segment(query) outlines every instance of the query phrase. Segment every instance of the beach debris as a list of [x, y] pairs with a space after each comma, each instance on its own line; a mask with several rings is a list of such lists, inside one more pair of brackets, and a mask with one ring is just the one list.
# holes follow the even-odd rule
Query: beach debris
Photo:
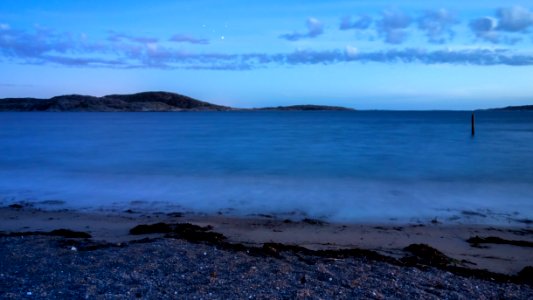
[[427, 226], [421, 223], [417, 223], [419, 224], [414, 224], [410, 225], [411, 228], [424, 227], [425, 227]]
[[519, 272], [517, 276], [524, 282], [529, 284], [532, 285], [533, 285], [533, 266], [526, 266]]
[[[262, 247], [252, 247], [237, 243], [228, 242], [226, 237], [219, 233], [211, 231], [214, 227], [210, 226], [203, 227], [188, 223], [166, 224], [162, 222], [150, 225], [139, 225], [132, 229], [129, 233], [146, 232], [152, 233], [157, 230], [164, 231], [171, 230], [163, 237], [182, 239], [194, 243], [201, 243], [211, 245], [223, 250], [240, 252], [244, 252], [250, 256], [271, 257], [279, 259], [286, 259], [281, 253], [286, 252], [295, 256], [301, 261], [309, 265], [315, 265], [320, 258], [334, 259], [355, 258], [363, 258], [399, 266], [412, 266], [424, 270], [428, 265], [461, 276], [474, 277], [486, 280], [504, 282], [525, 282], [526, 279], [492, 272], [485, 270], [471, 269], [461, 266], [469, 262], [452, 259], [441, 252], [425, 244], [411, 244], [403, 250], [410, 253], [399, 260], [389, 256], [383, 255], [375, 251], [356, 248], [347, 249], [313, 250], [300, 246], [275, 243], [264, 243]], [[333, 282], [333, 277], [328, 276], [323, 279], [329, 282], [329, 277]], [[300, 282], [308, 280], [300, 278]]]
[[197, 243], [205, 242], [206, 243], [215, 245], [222, 244], [227, 239], [224, 235], [216, 232], [212, 232], [213, 226], [207, 226], [203, 227], [187, 223], [179, 223], [173, 225], [173, 230], [165, 235], [165, 237], [184, 239], [190, 242]]
[[8, 206], [10, 208], [15, 209], [19, 210], [17, 209], [22, 209], [24, 206], [20, 204], [12, 204]]
[[77, 251], [77, 248], [75, 246], [71, 246], [70, 250], [73, 251]]
[[170, 212], [172, 213], [167, 213], [167, 216], [172, 217], [179, 218], [183, 217], [183, 213], [181, 212]]
[[315, 225], [322, 226], [328, 224], [325, 222], [317, 219], [305, 218], [301, 221], [304, 223], [310, 224], [311, 225]]
[[193, 243], [206, 242], [216, 245], [227, 239], [224, 235], [216, 232], [212, 232], [213, 226], [199, 226], [188, 223], [178, 223], [174, 224], [160, 223], [155, 224], [147, 225], [139, 225], [129, 230], [131, 235], [136, 235], [158, 233], [165, 233], [165, 237], [170, 238], [177, 238], [186, 240]]
[[170, 225], [165, 223], [159, 222], [161, 223], [157, 223], [149, 225], [144, 225], [146, 224], [135, 226], [134, 228], [130, 229], [129, 233], [132, 235], [150, 234], [159, 233], [168, 233], [172, 232], [172, 229]]
[[26, 294], [27, 296], [31, 296], [32, 294], [31, 290], [30, 292], [29, 290]]
[[77, 231], [75, 231], [67, 229], [59, 229], [49, 232], [49, 235], [55, 236], [59, 236], [67, 238], [90, 238], [92, 237], [89, 233]]
[[400, 260], [406, 264], [423, 265], [438, 267], [445, 267], [449, 265], [453, 260], [449, 257], [445, 255], [440, 251], [425, 244], [412, 244], [403, 249], [411, 254], [411, 255], [406, 256]]
[[472, 211], [465, 210], [461, 211], [461, 215], [462, 214], [466, 216], [470, 216], [481, 217], [486, 218], [487, 216], [488, 215], [479, 212], [473, 211]]
[[518, 235], [522, 236], [529, 235], [533, 235], [533, 230], [529, 229], [518, 229], [520, 230], [509, 229], [508, 232]]
[[[229, 262], [239, 261], [247, 263], [238, 264], [237, 271], [249, 268], [260, 274], [264, 271], [264, 263], [275, 265], [274, 270], [278, 270], [283, 265], [298, 266], [298, 269], [288, 269], [289, 279], [297, 289], [308, 288], [312, 289], [315, 285], [340, 287], [349, 288], [342, 293], [362, 284], [353, 283], [338, 273], [343, 270], [353, 268], [359, 261], [365, 265], [369, 264], [373, 261], [385, 262], [395, 266], [383, 278], [396, 280], [400, 273], [409, 272], [415, 278], [420, 271], [434, 274], [439, 269], [447, 271], [449, 275], [443, 275], [444, 280], [450, 280], [451, 273], [470, 278], [478, 278], [491, 281], [524, 283], [532, 278], [533, 266], [523, 270], [519, 275], [510, 276], [472, 269], [463, 268], [455, 266], [453, 261], [447, 265], [435, 268], [427, 268], [427, 264], [407, 264], [389, 257], [384, 257], [375, 252], [358, 249], [330, 250], [318, 251], [295, 245], [271, 244], [265, 244], [261, 247], [256, 247], [231, 243], [226, 240], [217, 242], [216, 247], [224, 251], [217, 254], [217, 262], [224, 257]], [[149, 245], [136, 245], [131, 251], [127, 249], [120, 249], [120, 253], [148, 253], [139, 257], [138, 263], [148, 263], [155, 259], [161, 259], [168, 256], [160, 254], [168, 252], [178, 256], [180, 263], [175, 265], [180, 266], [182, 259], [192, 259], [192, 264], [176, 271], [175, 278], [180, 278], [180, 282], [190, 282], [191, 278], [199, 278], [205, 283], [222, 286], [228, 284], [228, 274], [224, 268], [218, 270], [219, 266], [209, 265], [213, 260], [195, 259], [206, 253], [212, 256], [211, 248], [203, 245], [196, 247], [183, 242], [176, 243], [158, 238], [149, 240], [154, 242], [154, 248]], [[74, 247], [81, 251], [104, 249], [95, 254], [76, 256], [81, 260], [91, 257], [104, 257], [111, 254], [116, 259], [114, 247], [126, 247], [133, 243], [114, 244], [97, 242], [84, 239], [69, 239], [59, 240], [54, 238], [50, 241], [63, 243], [63, 249], [70, 249]], [[253, 259], [244, 255], [226, 251], [235, 249], [239, 251], [247, 251], [253, 256], [275, 257], [280, 259]], [[381, 263], [375, 265], [370, 269], [357, 269], [353, 274], [361, 272], [374, 272], [375, 268], [381, 268], [387, 265]], [[177, 247], [183, 247], [193, 249], [195, 255], [184, 255], [182, 250], [176, 251]], [[211, 230], [210, 227], [202, 227], [189, 224], [184, 226], [193, 230]], [[140, 296], [150, 298], [152, 290], [144, 290]], [[314, 270], [323, 264], [326, 268], [321, 273]], [[122, 264], [127, 264], [132, 259], [128, 257], [120, 260]], [[257, 278], [261, 276], [243, 277], [243, 282], [249, 282], [248, 278]], [[224, 298], [219, 289], [212, 294]], [[354, 260], [350, 259], [345, 263], [341, 258], [360, 258]], [[414, 266], [415, 268], [397, 269], [405, 266]], [[31, 290], [32, 286], [28, 286], [21, 291]], [[151, 249], [156, 251], [140, 251], [140, 249]], [[190, 266], [195, 266], [201, 270], [195, 270]], [[261, 295], [251, 294], [260, 299]], [[211, 242], [204, 242], [212, 247]], [[172, 227], [178, 224], [167, 224]], [[37, 296], [41, 292], [34, 291]], [[292, 292], [288, 297], [296, 295]], [[32, 237], [40, 240], [42, 237]], [[276, 286], [271, 288], [279, 290]], [[331, 299], [334, 294], [329, 294]], [[346, 267], [334, 267], [337, 265]], [[330, 258], [340, 258], [334, 260]], [[312, 263], [315, 267], [310, 267]]]
[[268, 218], [270, 219], [275, 218], [271, 215], [267, 214], [257, 214], [258, 217]]
[[[66, 299], [101, 298], [119, 298], [123, 297], [153, 299], [169, 298], [184, 299], [207, 299], [211, 298], [226, 299], [248, 298], [269, 299], [277, 298], [298, 299], [320, 298], [325, 299], [341, 298], [345, 299], [374, 298], [378, 299], [417, 298], [494, 298], [531, 299], [533, 289], [526, 285], [507, 284], [511, 278], [505, 277], [502, 282], [491, 274], [485, 282], [467, 274], [463, 277], [435, 268], [414, 268], [371, 262], [366, 259], [331, 260], [318, 258], [315, 267], [298, 262], [292, 254], [288, 254], [285, 261], [268, 258], [251, 258], [240, 254], [236, 261], [232, 252], [223, 252], [213, 261], [198, 261], [196, 257], [206, 251], [206, 246], [161, 239], [157, 239], [153, 245], [143, 245], [117, 250], [109, 249], [89, 255], [76, 256], [74, 262], [70, 259], [54, 259], [63, 253], [48, 246], [44, 237], [32, 237], [36, 242], [9, 239], [5, 246], [9, 246], [1, 274], [6, 273], [11, 281], [21, 271], [30, 267], [38, 272], [26, 275], [11, 285], [5, 285], [4, 290], [16, 297], [34, 297]], [[83, 278], [83, 284], [91, 285], [90, 290], [82, 285], [73, 286], [66, 280], [42, 281], [47, 274], [52, 278]], [[33, 249], [28, 247], [37, 247], [32, 254], [19, 261], [16, 249]], [[317, 268], [322, 263], [330, 272], [317, 272]], [[257, 268], [252, 274], [248, 270], [253, 267]], [[199, 262], [203, 267], [203, 271], [198, 270]], [[51, 261], [58, 267], [50, 268]], [[29, 291], [33, 292], [31, 296], [25, 295]], [[524, 273], [524, 281], [527, 276], [527, 269]], [[23, 263], [24, 269], [19, 266]]]
[[491, 236], [487, 237], [482, 237], [476, 236], [468, 239], [467, 238], [467, 242], [471, 244], [472, 247], [476, 247], [479, 248], [481, 243], [482, 244], [504, 244], [522, 247], [533, 247], [533, 242], [529, 241], [515, 240], [508, 240], [498, 237]]

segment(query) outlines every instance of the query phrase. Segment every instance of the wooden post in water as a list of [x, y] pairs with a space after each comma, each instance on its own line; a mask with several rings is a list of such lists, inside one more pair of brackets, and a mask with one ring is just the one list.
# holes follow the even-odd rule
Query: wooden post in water
[[475, 136], [475, 117], [474, 112], [472, 112], [471, 121], [471, 135], [474, 136]]

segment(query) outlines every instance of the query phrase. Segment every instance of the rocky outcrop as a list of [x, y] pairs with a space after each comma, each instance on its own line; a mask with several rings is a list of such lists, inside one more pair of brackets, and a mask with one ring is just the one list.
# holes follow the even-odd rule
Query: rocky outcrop
[[189, 97], [178, 94], [165, 92], [145, 92], [141, 93], [124, 95], [110, 95], [102, 97], [87, 96], [81, 95], [68, 95], [58, 96], [48, 99], [24, 98], [9, 98], [0, 100], [0, 111], [75, 111], [98, 112], [112, 112], [161, 111], [218, 111], [231, 110], [231, 108], [197, 100]]
[[[38, 111], [61, 112], [164, 112], [187, 111], [225, 111], [234, 110], [247, 111], [251, 109], [237, 109], [230, 107], [218, 105], [202, 101], [186, 96], [174, 93], [164, 92], [143, 92], [141, 93], [120, 95], [116, 94], [99, 97], [80, 95], [65, 95], [53, 97], [49, 99], [25, 98], [10, 98], [0, 99], [0, 111]], [[296, 105], [292, 106], [283, 106], [252, 109], [253, 110], [313, 111], [332, 110], [354, 110], [348, 108], [333, 106], [311, 105]]]

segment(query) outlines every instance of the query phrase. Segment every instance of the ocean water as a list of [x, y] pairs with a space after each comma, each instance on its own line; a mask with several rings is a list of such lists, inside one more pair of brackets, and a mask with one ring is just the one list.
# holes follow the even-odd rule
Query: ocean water
[[0, 201], [3, 205], [23, 201], [41, 205], [64, 202], [61, 207], [94, 210], [192, 211], [202, 213], [221, 213], [234, 215], [269, 214], [292, 218], [307, 217], [346, 222], [407, 222], [435, 219], [443, 222], [508, 224], [533, 218], [533, 112], [476, 112], [476, 136], [472, 137], [470, 131], [470, 112], [388, 112], [384, 111], [242, 112], [151, 113], [0, 113]]

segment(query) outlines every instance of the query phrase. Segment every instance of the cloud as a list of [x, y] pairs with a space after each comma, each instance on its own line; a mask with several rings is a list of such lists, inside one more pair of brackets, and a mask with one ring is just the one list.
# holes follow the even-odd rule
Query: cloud
[[382, 13], [382, 17], [378, 24], [377, 28], [379, 33], [384, 37], [386, 43], [395, 44], [400, 44], [404, 42], [407, 37], [407, 33], [406, 29], [411, 25], [412, 21], [411, 17], [407, 15], [400, 11], [394, 10], [387, 10]]
[[498, 19], [498, 24], [497, 29], [502, 31], [515, 32], [519, 32], [527, 30], [529, 27], [533, 26], [533, 13], [527, 9], [519, 6], [512, 6], [514, 7], [502, 8], [498, 9], [496, 15]]
[[476, 37], [493, 43], [500, 43], [513, 44], [522, 40], [525, 34], [527, 34], [530, 27], [533, 27], [533, 13], [527, 9], [519, 6], [515, 6], [511, 7], [501, 8], [495, 11], [495, 17], [483, 17], [472, 20], [469, 25], [472, 31]]
[[299, 33], [295, 32], [290, 34], [284, 34], [279, 37], [290, 41], [296, 41], [301, 39], [310, 38], [314, 38], [324, 33], [324, 27], [322, 23], [318, 19], [314, 18], [310, 18], [306, 21], [306, 25], [308, 30], [306, 33]]
[[459, 22], [453, 13], [445, 9], [439, 9], [437, 10], [427, 10], [419, 17], [418, 22], [418, 28], [426, 33], [427, 38], [430, 43], [434, 43], [441, 44], [446, 42], [453, 38], [455, 34], [451, 28]]
[[358, 56], [359, 51], [356, 47], [350, 46], [349, 45], [345, 47], [345, 55], [349, 58], [356, 58], [357, 54]]
[[0, 59], [16, 59], [20, 62], [28, 64], [39, 64], [52, 63], [70, 66], [107, 66], [111, 67], [124, 66], [128, 65], [127, 59], [133, 57], [139, 59], [144, 56], [150, 57], [151, 53], [150, 50], [155, 47], [154, 39], [134, 37], [123, 34], [114, 34], [105, 42], [88, 42], [86, 35], [76, 35], [69, 33], [60, 33], [46, 28], [36, 27], [31, 31], [26, 31], [8, 28], [0, 31]]
[[495, 43], [499, 43], [499, 34], [495, 31], [497, 24], [496, 18], [488, 17], [481, 17], [483, 18], [478, 18], [471, 21], [469, 25], [471, 30], [472, 30], [476, 37]]
[[196, 38], [186, 35], [178, 34], [174, 34], [169, 40], [169, 41], [181, 43], [201, 44], [203, 45], [208, 44], [209, 44], [209, 40], [207, 39]]
[[10, 57], [37, 57], [42, 54], [48, 52], [64, 53], [68, 51], [77, 51], [77, 47], [73, 46], [75, 37], [69, 34], [61, 34], [49, 29], [39, 27], [35, 27], [33, 32], [29, 32], [13, 29], [8, 26], [4, 26], [0, 31], [0, 52], [3, 56]]
[[278, 62], [286, 64], [330, 64], [346, 62], [357, 62], [366, 63], [370, 62], [387, 63], [417, 63], [430, 65], [435, 64], [472, 65], [487, 66], [498, 65], [521, 66], [529, 66], [533, 65], [533, 56], [516, 54], [506, 50], [489, 50], [485, 49], [467, 50], [449, 50], [429, 51], [421, 49], [404, 49], [400, 50], [393, 50], [369, 52], [359, 52], [355, 55], [352, 55], [347, 51], [334, 50], [330, 51], [299, 51], [286, 55], [284, 60]]
[[48, 63], [53, 63], [61, 65], [72, 66], [76, 66], [109, 67], [124, 67], [128, 66], [127, 62], [119, 59], [92, 58], [77, 57], [73, 57], [54, 55], [44, 55], [39, 58]]
[[341, 22], [339, 28], [341, 30], [359, 29], [364, 30], [362, 29], [367, 29], [371, 26], [373, 21], [371, 17], [367, 15], [361, 15], [356, 18], [352, 23], [351, 16], [347, 16], [341, 19]]
[[253, 66], [249, 64], [245, 63], [230, 63], [228, 64], [223, 64], [201, 65], [192, 65], [184, 67], [184, 69], [191, 70], [214, 70], [225, 71], [246, 71], [254, 69], [258, 68], [256, 67], [258, 66]]
[[[8, 28], [0, 31], [0, 60], [8, 60], [14, 63], [31, 64], [50, 64], [74, 67], [93, 67], [123, 69], [136, 68], [169, 69], [248, 70], [276, 66], [345, 64], [352, 63], [385, 63], [390, 64], [401, 63], [471, 65], [486, 66], [497, 65], [520, 66], [533, 66], [533, 55], [521, 54], [508, 50], [488, 50], [484, 49], [466, 50], [448, 50], [430, 51], [422, 49], [397, 49], [381, 51], [363, 51], [352, 46], [347, 46], [343, 49], [319, 51], [309, 49], [282, 53], [246, 53], [242, 54], [224, 53], [206, 53], [188, 52], [155, 43], [144, 44], [124, 38], [114, 41], [91, 42], [85, 37], [68, 33], [58, 33], [50, 29], [36, 28], [30, 32]], [[489, 18], [471, 24], [471, 27], [481, 34], [494, 31], [495, 21]]]
[[151, 43], [157, 43], [158, 39], [157, 38], [149, 37], [144, 37], [134, 36], [122, 33], [118, 33], [113, 31], [111, 31], [109, 36], [108, 37], [108, 41], [115, 42], [120, 42], [126, 40], [132, 42], [144, 44]]
[[508, 34], [497, 30], [498, 28], [498, 20], [491, 17], [483, 17], [471, 21], [470, 26], [471, 29], [477, 38], [497, 44], [508, 44], [512, 45], [522, 40], [522, 36], [514, 34]]

